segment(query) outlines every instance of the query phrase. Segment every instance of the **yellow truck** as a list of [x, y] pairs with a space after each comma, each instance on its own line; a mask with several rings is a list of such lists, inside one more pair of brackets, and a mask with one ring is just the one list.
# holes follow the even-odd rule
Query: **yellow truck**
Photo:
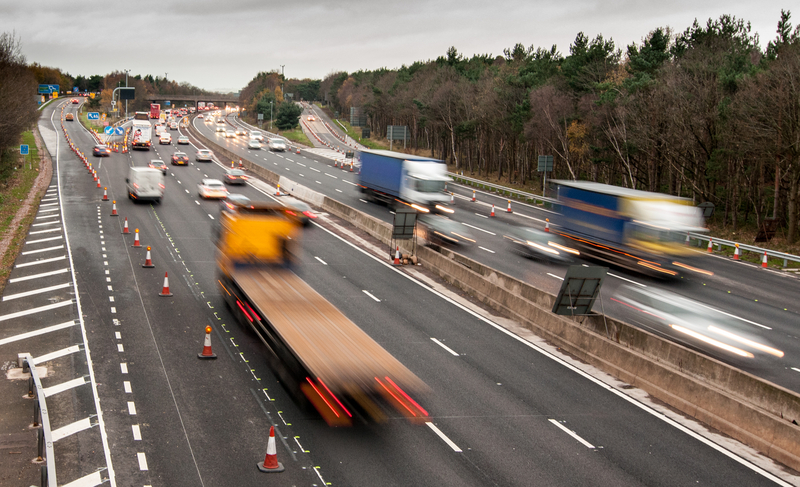
[[217, 241], [217, 260], [221, 293], [232, 312], [242, 324], [254, 331], [267, 348], [269, 364], [289, 391], [299, 399], [306, 398], [330, 426], [349, 426], [357, 419], [381, 422], [391, 416], [393, 410], [415, 422], [424, 422], [429, 414], [413, 397], [428, 392], [428, 386], [292, 271], [301, 248], [302, 223], [291, 209], [267, 203], [228, 204], [220, 214]]

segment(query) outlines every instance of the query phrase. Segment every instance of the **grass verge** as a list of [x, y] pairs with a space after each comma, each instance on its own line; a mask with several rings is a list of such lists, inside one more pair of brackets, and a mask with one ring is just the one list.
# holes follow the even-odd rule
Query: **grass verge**
[[309, 147], [313, 147], [313, 144], [303, 132], [301, 128], [297, 126], [297, 128], [291, 130], [285, 131], [279, 131], [278, 134], [296, 143], [305, 145]]

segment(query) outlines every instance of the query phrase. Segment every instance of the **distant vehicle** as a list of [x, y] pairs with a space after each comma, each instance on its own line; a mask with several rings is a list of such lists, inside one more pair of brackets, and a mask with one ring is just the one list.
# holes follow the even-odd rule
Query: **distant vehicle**
[[245, 172], [239, 169], [227, 169], [225, 173], [224, 180], [225, 184], [237, 184], [242, 185], [246, 184], [248, 178]]
[[135, 120], [132, 123], [131, 132], [132, 148], [139, 149], [149, 150], [151, 146], [152, 128], [149, 121]]
[[197, 104], [198, 110], [205, 110], [206, 108], [206, 103], [204, 102], [198, 102]]
[[77, 98], [73, 98], [71, 101], [72, 104], [79, 104], [79, 100]]
[[93, 149], [93, 155], [97, 157], [109, 157], [111, 154], [111, 150], [105, 145], [95, 145]]
[[260, 150], [262, 147], [261, 143], [256, 139], [252, 139], [251, 137], [248, 142], [248, 149]]
[[170, 123], [170, 130], [177, 130], [178, 128], [178, 123], [174, 121]]
[[74, 121], [74, 115], [71, 113], [69, 113], [65, 115], [65, 121]]
[[476, 242], [469, 230], [464, 224], [449, 219], [441, 216], [426, 214], [420, 216], [418, 220], [418, 229], [419, 235], [432, 245], [469, 245]]
[[219, 125], [225, 125], [226, 122], [225, 121], [222, 117], [218, 117], [216, 120], [216, 123]]
[[197, 161], [199, 161], [212, 162], [213, 152], [207, 149], [200, 149], [196, 152], [195, 159]]
[[149, 114], [150, 119], [156, 119], [156, 120], [160, 119], [160, 104], [151, 104], [150, 107], [150, 116]]
[[186, 145], [190, 144], [190, 140], [189, 140], [188, 136], [179, 136], [177, 140], [177, 143], [180, 145]]
[[182, 152], [175, 152], [172, 157], [171, 160], [172, 165], [188, 165], [188, 155]]
[[148, 167], [162, 171], [163, 175], [167, 173], [167, 166], [162, 160], [154, 159], [156, 160], [151, 160], [149, 164], [148, 163]]
[[270, 151], [279, 151], [284, 152], [287, 148], [287, 147], [283, 139], [275, 138], [270, 138], [268, 143], [268, 147]]
[[227, 198], [228, 192], [224, 185], [220, 180], [214, 179], [203, 179], [198, 185], [198, 192], [200, 197], [205, 199], [212, 198]]
[[308, 121], [314, 121], [316, 120], [314, 116], [313, 115], [309, 115], [307, 118]]
[[241, 127], [239, 127], [235, 129], [235, 134], [238, 135], [246, 136], [247, 135], [247, 131], [243, 128]]
[[224, 126], [219, 126], [219, 124], [216, 128], [216, 133], [222, 133], [223, 135], [227, 132], [226, 131]]
[[263, 143], [264, 139], [264, 138], [261, 132], [253, 130], [254, 131], [250, 131], [250, 138], [252, 139], [256, 139], [261, 142]]
[[171, 144], [172, 140], [172, 139], [171, 135], [167, 132], [163, 131], [159, 137], [159, 144]]
[[311, 224], [311, 220], [316, 219], [317, 215], [313, 211], [309, 204], [292, 197], [288, 197], [281, 200], [287, 208], [289, 208], [301, 222], [303, 227], [307, 227]]
[[148, 167], [130, 167], [126, 181], [126, 185], [128, 193], [130, 199], [137, 201], [144, 200], [151, 200], [159, 204], [164, 194], [165, 186], [164, 174], [160, 170]]
[[154, 130], [157, 136], [165, 129], [164, 125], [161, 123], [156, 123], [154, 126]]
[[148, 121], [150, 118], [150, 113], [148, 112], [135, 112], [134, 115], [134, 120], [141, 120]]
[[197, 118], [202, 119], [204, 119], [204, 115], [201, 113], [197, 115]]
[[188, 111], [189, 111], [190, 114], [194, 114], [196, 110], [195, 107], [189, 107]]
[[225, 133], [225, 137], [228, 138], [235, 138], [236, 136], [235, 132], [232, 130], [227, 130]]
[[361, 153], [361, 168], [358, 181], [359, 189], [369, 199], [382, 201], [394, 207], [398, 199], [422, 211], [453, 212], [446, 205], [449, 201], [449, 196], [444, 192], [445, 184], [451, 180], [447, 175], [447, 165], [441, 160], [384, 150], [373, 150], [363, 149]]
[[553, 261], [554, 262], [570, 262], [576, 257], [580, 256], [580, 252], [571, 246], [566, 240], [552, 232], [547, 232], [532, 228], [518, 227], [510, 230], [504, 237], [509, 246], [509, 250], [513, 252], [529, 258]]
[[235, 211], [237, 207], [246, 206], [250, 204], [250, 200], [247, 196], [236, 193], [229, 193], [224, 200], [220, 202], [220, 212], [231, 211]]

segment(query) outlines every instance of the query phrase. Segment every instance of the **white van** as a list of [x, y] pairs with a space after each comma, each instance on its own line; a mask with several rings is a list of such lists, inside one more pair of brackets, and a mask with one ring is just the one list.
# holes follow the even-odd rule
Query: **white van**
[[283, 139], [275, 138], [270, 138], [268, 143], [268, 147], [270, 151], [286, 151], [287, 147]]
[[126, 182], [129, 198], [135, 201], [148, 200], [156, 201], [156, 204], [160, 204], [165, 188], [165, 177], [161, 170], [148, 167], [131, 167]]
[[260, 131], [252, 130], [254, 131], [250, 131], [249, 136], [251, 139], [255, 139], [259, 141], [259, 142], [263, 142], [264, 138], [261, 132]]

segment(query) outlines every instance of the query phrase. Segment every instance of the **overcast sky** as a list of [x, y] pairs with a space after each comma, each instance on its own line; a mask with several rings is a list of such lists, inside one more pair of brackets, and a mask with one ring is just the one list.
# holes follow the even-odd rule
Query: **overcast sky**
[[[498, 1], [456, 0], [411, 0], [387, 2], [370, 0], [299, 0], [280, 2], [261, 0], [93, 0], [0, 0], [0, 32], [16, 32], [28, 61], [59, 68], [73, 76], [101, 74], [128, 69], [133, 74], [156, 75], [215, 91], [238, 91], [260, 71], [280, 70], [282, 64], [287, 78], [322, 78], [334, 71], [354, 71], [384, 67], [393, 68], [442, 56], [451, 45], [463, 54], [498, 54], [517, 43], [546, 47], [556, 44], [564, 56], [580, 30], [592, 39], [598, 34], [614, 40], [618, 48], [641, 40], [653, 28], [667, 26], [682, 32], [697, 18], [701, 23], [727, 13], [750, 22], [760, 37], [762, 47], [774, 37], [781, 9], [791, 9], [793, 2], [741, 0], [604, 0]], [[800, 12], [794, 12], [793, 25], [800, 19]]]

